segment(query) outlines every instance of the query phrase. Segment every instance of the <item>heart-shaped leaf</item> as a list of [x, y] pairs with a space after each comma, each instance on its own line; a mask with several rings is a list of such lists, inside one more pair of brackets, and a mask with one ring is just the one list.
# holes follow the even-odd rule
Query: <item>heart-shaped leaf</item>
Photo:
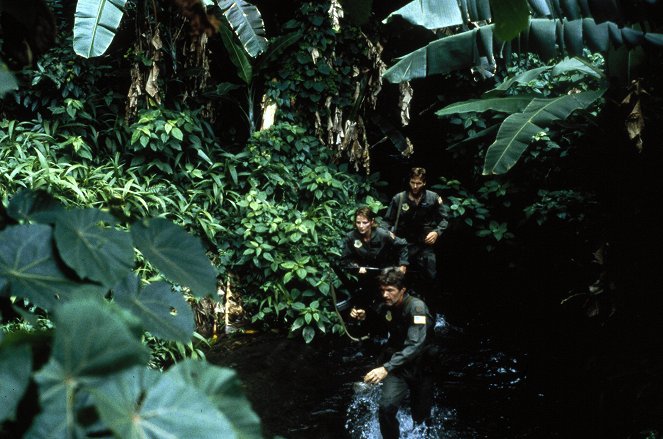
[[183, 343], [190, 342], [194, 328], [194, 318], [192, 309], [180, 293], [173, 292], [170, 286], [162, 281], [150, 284], [141, 290], [140, 281], [135, 275], [131, 274], [124, 279], [120, 284], [113, 288], [113, 297], [117, 304], [128, 310], [142, 321], [145, 330], [160, 338], [179, 341]]
[[54, 237], [57, 247], [62, 258], [81, 278], [86, 278], [97, 281], [110, 288], [122, 279], [131, 270], [134, 259], [132, 238], [129, 233], [104, 226], [103, 223], [112, 224], [116, 222], [112, 216], [97, 209], [76, 209], [62, 212], [57, 218]]
[[186, 233], [184, 229], [163, 218], [156, 218], [133, 224], [131, 231], [135, 245], [151, 263], [172, 281], [190, 288], [194, 294], [200, 297], [214, 293], [216, 289], [216, 273], [205, 254], [200, 240]]

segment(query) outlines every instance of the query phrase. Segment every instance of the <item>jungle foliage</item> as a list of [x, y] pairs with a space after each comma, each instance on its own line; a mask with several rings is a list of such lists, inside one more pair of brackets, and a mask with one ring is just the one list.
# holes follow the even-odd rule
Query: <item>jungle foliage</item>
[[[393, 187], [408, 166], [424, 164], [431, 174], [430, 185], [441, 193], [452, 211], [451, 228], [442, 238], [447, 288], [459, 290], [454, 300], [500, 311], [529, 328], [556, 329], [557, 322], [543, 317], [574, 320], [563, 340], [578, 340], [579, 348], [568, 357], [590, 366], [579, 372], [590, 382], [610, 382], [616, 391], [590, 389], [593, 405], [609, 413], [605, 405], [625, 394], [643, 413], [639, 426], [651, 427], [660, 382], [660, 361], [639, 354], [648, 367], [644, 378], [611, 358], [601, 346], [621, 329], [655, 335], [657, 306], [652, 306], [651, 278], [641, 274], [650, 266], [637, 249], [654, 247], [644, 231], [657, 232], [650, 213], [660, 186], [655, 177], [661, 158], [653, 147], [663, 125], [655, 110], [660, 104], [660, 2], [504, 1], [471, 0], [398, 2], [398, 6], [368, 1], [292, 2], [286, 6], [240, 1], [34, 1], [35, 12], [15, 21], [17, 11], [2, 1], [2, 59], [11, 71], [0, 68], [1, 93], [16, 89], [2, 100], [0, 128], [0, 193], [8, 210], [2, 232], [5, 237], [26, 230], [52, 234], [55, 265], [71, 282], [111, 289], [113, 302], [92, 302], [104, 292], [56, 306], [37, 293], [20, 297], [13, 305], [54, 319], [33, 322], [47, 327], [54, 353], [31, 365], [37, 384], [24, 376], [11, 379], [42, 391], [49, 382], [39, 367], [56, 363], [74, 329], [66, 324], [74, 306], [113, 316], [137, 351], [126, 355], [126, 373], [146, 361], [140, 333], [160, 358], [169, 358], [167, 344], [176, 339], [181, 352], [195, 352], [190, 333], [174, 327], [162, 334], [147, 326], [152, 317], [139, 312], [135, 297], [174, 299], [182, 308], [181, 287], [209, 291], [168, 267], [173, 253], [150, 252], [148, 242], [159, 236], [143, 223], [166, 228], [164, 217], [199, 236], [221, 280], [232, 282], [254, 324], [287, 329], [311, 342], [317, 334], [340, 332], [328, 293], [335, 280], [328, 268], [338, 255], [337, 240], [351, 225], [351, 212], [361, 203], [382, 210], [379, 177], [359, 175], [381, 170]], [[112, 399], [131, 400], [99, 382], [107, 364], [84, 369], [78, 384], [61, 389], [81, 396], [81, 409], [97, 403], [91, 423], [79, 424], [75, 406], [60, 407], [69, 418], [63, 428], [99, 432], [99, 421], [124, 438], [125, 417], [110, 410]], [[74, 239], [78, 229], [97, 237], [120, 236], [122, 257], [110, 261], [112, 270], [102, 270], [89, 256], [62, 266], [77, 255], [56, 243]], [[47, 191], [67, 213], [48, 222], [11, 215], [25, 188]], [[179, 372], [167, 372], [130, 385], [156, 398]], [[176, 284], [142, 285], [135, 276], [113, 289], [130, 268], [146, 281], [162, 276]], [[30, 357], [26, 345], [7, 335], [3, 344], [24, 362]], [[224, 402], [213, 400], [211, 409], [224, 413]], [[580, 366], [564, 364], [571, 380]], [[40, 39], [25, 30], [39, 28]], [[635, 225], [631, 232], [619, 219]], [[90, 256], [94, 249], [78, 246]]]

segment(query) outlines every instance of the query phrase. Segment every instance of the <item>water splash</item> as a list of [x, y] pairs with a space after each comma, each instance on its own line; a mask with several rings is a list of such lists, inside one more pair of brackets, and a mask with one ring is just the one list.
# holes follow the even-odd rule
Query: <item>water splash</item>
[[[359, 382], [352, 385], [355, 393], [346, 412], [345, 428], [352, 439], [377, 439], [381, 437], [377, 413], [382, 384], [368, 384]], [[397, 415], [400, 425], [402, 439], [436, 439], [440, 438], [457, 439], [468, 437], [464, 434], [445, 428], [445, 424], [454, 422], [456, 417], [455, 410], [442, 407], [436, 404], [432, 408], [430, 423], [426, 425], [422, 424], [414, 425], [408, 404], [404, 404]], [[439, 395], [435, 395], [437, 400]]]

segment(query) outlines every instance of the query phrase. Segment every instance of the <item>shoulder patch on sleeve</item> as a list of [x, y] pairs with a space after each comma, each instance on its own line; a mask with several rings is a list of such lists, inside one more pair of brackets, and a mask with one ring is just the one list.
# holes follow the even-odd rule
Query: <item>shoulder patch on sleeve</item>
[[421, 324], [425, 325], [426, 323], [426, 316], [424, 315], [414, 315], [414, 321], [413, 319], [414, 324]]
[[423, 314], [425, 313], [424, 306], [422, 305], [416, 305], [414, 308], [415, 313], [418, 314]]

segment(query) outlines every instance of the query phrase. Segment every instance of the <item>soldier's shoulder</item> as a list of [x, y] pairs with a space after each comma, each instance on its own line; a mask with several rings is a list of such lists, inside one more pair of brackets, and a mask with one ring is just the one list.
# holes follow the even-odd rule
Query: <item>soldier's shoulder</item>
[[430, 202], [432, 204], [434, 203], [439, 204], [443, 204], [443, 200], [441, 196], [435, 192], [428, 190], [426, 190], [426, 201]]
[[415, 296], [411, 296], [411, 300], [409, 302], [409, 312], [413, 314], [421, 314], [426, 313], [427, 309], [427, 307], [424, 301]]

